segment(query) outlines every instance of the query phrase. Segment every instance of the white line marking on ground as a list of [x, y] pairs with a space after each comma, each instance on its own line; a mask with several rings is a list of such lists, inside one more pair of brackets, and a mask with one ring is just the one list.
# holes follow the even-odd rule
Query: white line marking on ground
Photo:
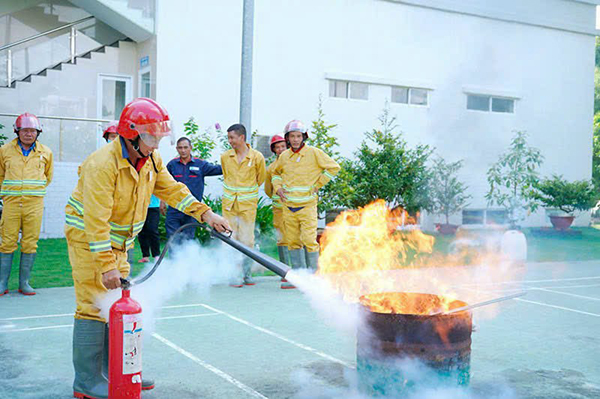
[[269, 399], [267, 397], [254, 390], [236, 379], [228, 374], [202, 360], [158, 334], [153, 332], [152, 336], [166, 345], [170, 347], [179, 353], [195, 362], [209, 371], [213, 373], [239, 388], [240, 389], [254, 397], [265, 399]]
[[202, 306], [210, 310], [221, 314], [233, 320], [252, 328], [264, 333], [270, 335], [283, 341], [305, 350], [313, 353], [317, 355], [326, 359], [342, 365], [348, 368], [354, 369], [354, 366], [342, 360], [336, 358], [311, 347], [295, 341], [288, 338], [284, 336], [262, 327], [256, 325], [243, 319], [239, 318], [228, 313], [224, 311], [219, 310], [209, 305], [203, 304]]
[[515, 301], [517, 301], [529, 303], [547, 307], [563, 310], [581, 314], [583, 314], [596, 317], [600, 317], [600, 314], [586, 312], [578, 310], [560, 306], [552, 305], [540, 302], [532, 301], [519, 298], [516, 298]]
[[587, 285], [577, 285], [557, 286], [552, 286], [544, 287], [542, 288], [551, 289], [560, 289], [579, 288], [587, 288], [600, 287], [600, 284], [591, 284]]
[[600, 301], [600, 298], [592, 297], [581, 295], [563, 292], [545, 288], [539, 288], [533, 287], [528, 289], [532, 290], [541, 291], [552, 293], [555, 293], [567, 296], [584, 299], [598, 301]]
[[73, 317], [74, 315], [73, 313], [69, 313], [67, 314], [55, 314], [51, 315], [31, 316], [19, 317], [5, 318], [1, 318], [0, 321], [6, 321], [23, 320], [32, 319], [45, 318], [64, 317], [69, 316]]
[[499, 282], [479, 283], [465, 284], [461, 286], [494, 285], [510, 284], [531, 283], [556, 282], [563, 281], [578, 281], [593, 280], [600, 279], [600, 276], [592, 276], [588, 277], [583, 277], [571, 278], [557, 279], [535, 280], [526, 280], [504, 281]]
[[[72, 313], [68, 313], [66, 314], [56, 314], [46, 315], [28, 316], [20, 317], [4, 318], [0, 318], [0, 321], [7, 321], [22, 320], [42, 318], [49, 318], [73, 316], [75, 315]], [[185, 308], [190, 307], [201, 307], [203, 304], [186, 304], [184, 305], [175, 305], [163, 306], [160, 308], [165, 309]]]
[[[0, 328], [0, 334], [3, 333], [21, 332], [43, 330], [65, 328], [72, 328], [72, 323], [67, 325], [42, 326], [38, 327], [30, 327], [18, 329], [12, 329], [6, 328], [4, 329]], [[187, 315], [160, 317], [155, 320], [169, 320], [174, 319], [195, 318], [207, 316], [212, 316], [221, 315], [221, 313], [216, 312], [214, 313], [206, 313]]]
[[65, 325], [46, 326], [38, 327], [33, 327], [18, 329], [8, 329], [4, 331], [0, 330], [0, 334], [5, 333], [23, 332], [28, 331], [44, 330], [53, 329], [68, 328], [72, 328], [73, 326], [72, 324], [69, 324]]
[[170, 316], [157, 318], [157, 320], [168, 320], [177, 319], [192, 318], [210, 316], [214, 316], [221, 315], [218, 313], [204, 313], [202, 314], [188, 315], [174, 316]]

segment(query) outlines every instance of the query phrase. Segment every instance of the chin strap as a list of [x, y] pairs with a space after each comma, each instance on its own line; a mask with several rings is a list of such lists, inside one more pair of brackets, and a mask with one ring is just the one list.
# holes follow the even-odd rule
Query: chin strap
[[138, 153], [140, 157], [145, 158], [146, 158], [151, 154], [143, 154], [140, 149], [139, 146], [139, 136], [134, 139], [131, 139], [129, 140], [134, 150]]

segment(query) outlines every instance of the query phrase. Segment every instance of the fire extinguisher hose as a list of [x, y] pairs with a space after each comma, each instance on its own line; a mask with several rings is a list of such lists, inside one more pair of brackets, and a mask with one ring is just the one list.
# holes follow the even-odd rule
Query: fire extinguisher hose
[[191, 228], [204, 228], [210, 231], [211, 236], [220, 240], [249, 257], [273, 272], [282, 277], [286, 276], [290, 269], [288, 266], [254, 249], [248, 247], [238, 241], [231, 238], [231, 232], [227, 235], [205, 226], [198, 223], [188, 223], [178, 228], [171, 236], [168, 240], [153, 268], [146, 275], [130, 280], [121, 278], [121, 287], [124, 289], [130, 289], [133, 285], [138, 285], [149, 279], [159, 267], [163, 260], [174, 239], [184, 230]]

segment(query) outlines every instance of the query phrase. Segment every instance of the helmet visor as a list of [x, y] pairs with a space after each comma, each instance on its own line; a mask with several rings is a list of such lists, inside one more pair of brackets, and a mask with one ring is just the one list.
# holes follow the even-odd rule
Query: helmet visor
[[136, 125], [132, 128], [137, 131], [141, 140], [147, 145], [151, 147], [158, 147], [159, 143], [163, 137], [171, 137], [171, 142], [173, 137], [172, 132], [172, 126], [170, 121], [162, 121], [154, 123], [142, 125]]
[[15, 129], [32, 128], [37, 130], [41, 132], [42, 128], [37, 118], [33, 116], [21, 116], [15, 125]]

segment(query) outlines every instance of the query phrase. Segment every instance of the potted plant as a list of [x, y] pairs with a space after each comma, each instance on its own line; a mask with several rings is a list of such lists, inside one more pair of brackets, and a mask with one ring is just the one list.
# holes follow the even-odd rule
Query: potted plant
[[553, 174], [552, 178], [548, 178], [541, 181], [536, 186], [535, 198], [543, 204], [546, 208], [551, 222], [554, 228], [563, 231], [569, 229], [575, 217], [574, 211], [586, 211], [592, 208], [596, 204], [598, 197], [591, 181], [583, 180], [569, 182], [561, 176]]
[[439, 157], [433, 161], [432, 176], [430, 183], [429, 193], [431, 202], [430, 209], [431, 213], [445, 216], [445, 223], [436, 223], [436, 229], [440, 234], [447, 235], [453, 235], [457, 232], [458, 225], [450, 224], [449, 219], [450, 215], [460, 211], [467, 205], [467, 201], [472, 196], [464, 194], [468, 187], [458, 179], [458, 173], [464, 164], [462, 160], [451, 163], [446, 162], [443, 158]]

